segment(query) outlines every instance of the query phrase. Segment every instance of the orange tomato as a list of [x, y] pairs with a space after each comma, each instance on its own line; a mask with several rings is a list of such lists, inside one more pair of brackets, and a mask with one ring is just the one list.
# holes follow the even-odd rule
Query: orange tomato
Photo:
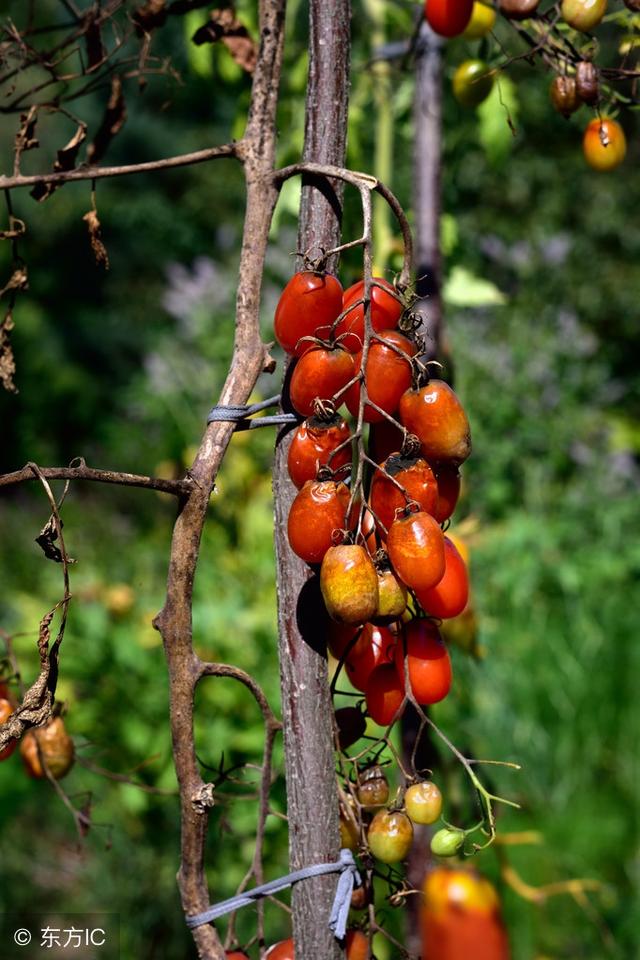
[[614, 169], [622, 163], [626, 154], [626, 139], [623, 129], [615, 120], [604, 117], [601, 120], [597, 118], [591, 121], [586, 128], [583, 140], [583, 153], [588, 164], [595, 170], [605, 172]]
[[[396, 299], [394, 287], [387, 281], [381, 278], [374, 277], [376, 284], [371, 287], [371, 320], [374, 333], [396, 328], [403, 311], [403, 305]], [[352, 354], [361, 351], [364, 338], [364, 305], [360, 304], [351, 309], [336, 327], [335, 338], [347, 334], [341, 342]], [[342, 306], [343, 311], [364, 297], [364, 280], [360, 280], [344, 291]]]
[[[404, 457], [396, 453], [388, 457], [381, 465], [381, 469], [375, 471], [370, 488], [370, 506], [378, 521], [388, 531], [395, 518], [396, 511], [406, 506], [407, 498], [418, 503], [421, 510], [434, 516], [438, 502], [439, 490], [433, 471], [425, 459], [421, 457]], [[399, 489], [394, 480], [406, 490], [406, 495]]]
[[344, 483], [331, 481], [307, 481], [294, 499], [288, 516], [288, 537], [292, 550], [307, 563], [314, 564], [320, 563], [327, 551], [333, 544], [332, 536], [335, 530], [343, 529], [350, 497], [349, 491]]
[[394, 569], [407, 586], [416, 590], [428, 589], [436, 585], [443, 577], [445, 570], [444, 537], [439, 525], [427, 512], [419, 511], [394, 521], [389, 528], [387, 542], [388, 555]]
[[[352, 462], [352, 446], [346, 442], [350, 437], [349, 427], [345, 420], [337, 415], [328, 421], [313, 417], [308, 419], [296, 429], [288, 453], [288, 470], [290, 478], [299, 490], [307, 480], [316, 480], [318, 468], [330, 462], [331, 469], [335, 471]], [[346, 444], [334, 457], [330, 456], [342, 443]]]
[[474, 869], [452, 868], [442, 866], [429, 871], [424, 882], [423, 891], [424, 898], [421, 918], [423, 950], [422, 954], [425, 960], [509, 960], [510, 953], [506, 933], [500, 916], [498, 895], [494, 887]]
[[471, 451], [471, 441], [469, 423], [462, 405], [453, 390], [443, 380], [431, 379], [428, 384], [418, 390], [410, 389], [402, 397], [399, 404], [399, 414], [401, 422], [409, 432], [418, 436], [424, 457], [430, 461], [446, 461], [457, 466], [466, 460]]
[[394, 664], [386, 663], [376, 666], [369, 676], [365, 693], [367, 712], [374, 722], [385, 727], [391, 724], [405, 697], [404, 688], [404, 682], [400, 677]]
[[469, 581], [466, 565], [457, 548], [449, 538], [445, 535], [444, 540], [445, 564], [445, 571], [441, 580], [434, 587], [424, 590], [416, 590], [416, 595], [425, 612], [432, 616], [444, 619], [449, 619], [457, 616], [462, 613], [467, 604], [469, 595]]
[[440, 701], [446, 697], [450, 690], [452, 679], [452, 670], [449, 654], [436, 626], [429, 621], [424, 619], [411, 621], [403, 627], [404, 644], [399, 641], [396, 650], [396, 667], [399, 677], [405, 678], [404, 662], [406, 658], [409, 683], [413, 694], [417, 702], [422, 705], [429, 705]]
[[[9, 700], [4, 697], [0, 699], [0, 724], [4, 723], [11, 715], [15, 711]], [[17, 746], [18, 742], [17, 740], [11, 740], [0, 752], [0, 761], [4, 760], [11, 756]]]

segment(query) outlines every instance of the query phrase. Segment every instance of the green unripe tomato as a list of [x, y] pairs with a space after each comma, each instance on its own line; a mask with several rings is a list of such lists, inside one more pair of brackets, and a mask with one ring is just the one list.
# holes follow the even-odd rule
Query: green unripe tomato
[[454, 95], [460, 104], [466, 107], [476, 107], [485, 100], [491, 92], [494, 80], [491, 71], [484, 61], [476, 59], [464, 61], [456, 70], [452, 82]]
[[607, 0], [562, 0], [561, 12], [564, 20], [573, 28], [582, 32], [589, 32], [600, 23], [606, 12]]
[[465, 835], [464, 831], [458, 828], [446, 827], [436, 832], [432, 838], [430, 846], [433, 854], [440, 857], [450, 857], [455, 855], [460, 849], [464, 843]]

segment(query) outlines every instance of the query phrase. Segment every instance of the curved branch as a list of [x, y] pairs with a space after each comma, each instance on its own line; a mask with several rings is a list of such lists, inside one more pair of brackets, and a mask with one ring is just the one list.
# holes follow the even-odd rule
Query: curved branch
[[[82, 462], [78, 467], [53, 467], [39, 468], [39, 475], [47, 479], [82, 480], [125, 486], [140, 487], [178, 496], [185, 496], [192, 490], [193, 484], [190, 479], [174, 480], [106, 470], [101, 470], [88, 467]], [[33, 472], [33, 464], [28, 463], [21, 470], [2, 475], [0, 475], [0, 487], [8, 487], [39, 478]]]

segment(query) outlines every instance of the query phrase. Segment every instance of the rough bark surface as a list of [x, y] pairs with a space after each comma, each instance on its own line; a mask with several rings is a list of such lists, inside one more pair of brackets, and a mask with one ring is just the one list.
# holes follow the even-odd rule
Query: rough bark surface
[[[336, 859], [339, 851], [338, 813], [332, 731], [332, 708], [328, 682], [325, 638], [316, 634], [321, 602], [317, 581], [307, 566], [292, 553], [287, 540], [287, 515], [296, 492], [288, 477], [286, 462], [291, 433], [283, 432], [278, 438], [274, 468], [275, 523], [278, 588], [282, 707], [287, 784], [290, 863], [291, 869]], [[350, 0], [336, 0], [332, 5], [313, 0], [310, 5], [310, 60], [306, 115], [304, 161], [342, 166], [345, 160], [350, 34]], [[327, 924], [336, 887], [336, 875], [301, 882], [293, 891], [293, 927], [296, 955], [307, 960], [336, 960], [343, 955]], [[299, 231], [298, 250], [330, 249], [340, 241], [341, 187], [308, 177], [304, 181]]]

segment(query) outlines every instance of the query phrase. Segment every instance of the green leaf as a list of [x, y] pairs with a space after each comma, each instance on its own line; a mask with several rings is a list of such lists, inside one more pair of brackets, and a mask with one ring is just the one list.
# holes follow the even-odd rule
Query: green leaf
[[508, 297], [493, 283], [480, 277], [475, 276], [463, 266], [455, 266], [451, 271], [444, 285], [443, 298], [449, 306], [466, 307], [500, 306], [506, 304]]

